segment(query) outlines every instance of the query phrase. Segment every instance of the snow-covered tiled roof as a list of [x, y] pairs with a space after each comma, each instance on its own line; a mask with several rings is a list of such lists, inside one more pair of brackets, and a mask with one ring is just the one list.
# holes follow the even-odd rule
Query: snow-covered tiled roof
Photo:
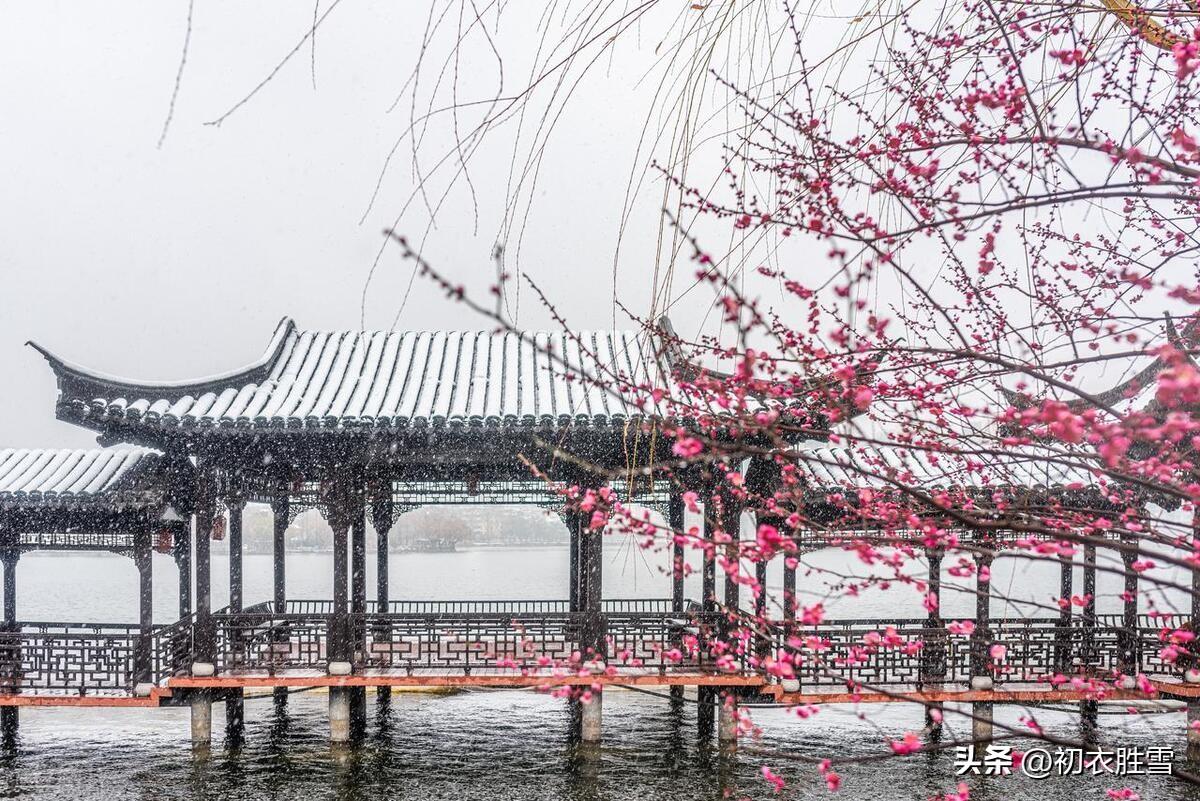
[[91, 449], [9, 449], [0, 449], [0, 508], [33, 507], [52, 505], [93, 505], [99, 503], [117, 507], [136, 507], [154, 504], [162, 500], [166, 492], [162, 474], [163, 456], [153, 451], [133, 448]]
[[657, 413], [655, 408], [634, 406], [628, 392], [614, 393], [603, 388], [615, 383], [659, 387], [667, 380], [651, 337], [642, 331], [552, 332], [535, 333], [438, 331], [430, 332], [303, 331], [286, 317], [279, 325], [263, 357], [244, 368], [208, 378], [182, 382], [136, 381], [113, 377], [66, 362], [36, 345], [53, 367], [59, 379], [59, 416], [97, 429], [116, 422], [161, 428], [213, 426], [258, 429], [347, 429], [464, 426], [578, 425], [596, 427], [621, 426], [628, 420]]

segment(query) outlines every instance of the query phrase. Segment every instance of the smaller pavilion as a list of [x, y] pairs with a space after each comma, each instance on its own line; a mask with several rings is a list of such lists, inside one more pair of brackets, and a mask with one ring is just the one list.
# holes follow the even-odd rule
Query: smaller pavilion
[[[104, 449], [0, 449], [0, 561], [3, 565], [3, 624], [0, 628], [0, 692], [107, 697], [112, 700], [148, 696], [159, 674], [153, 643], [151, 550], [173, 554], [180, 570], [180, 617], [190, 616], [189, 572], [191, 495], [196, 481], [191, 463], [142, 448]], [[107, 551], [133, 558], [140, 581], [129, 592], [138, 594], [138, 624], [98, 624], [76, 625], [17, 621], [16, 574], [21, 553], [36, 550]], [[11, 732], [17, 724], [17, 705], [0, 706], [4, 729]]]

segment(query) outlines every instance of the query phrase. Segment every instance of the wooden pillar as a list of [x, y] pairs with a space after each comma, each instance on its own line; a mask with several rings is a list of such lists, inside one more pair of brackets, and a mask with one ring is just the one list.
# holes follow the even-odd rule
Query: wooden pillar
[[178, 616], [181, 621], [192, 615], [191, 569], [191, 551], [192, 547], [191, 526], [189, 522], [176, 527], [174, 532], [173, 555], [178, 570]]
[[327, 639], [327, 651], [330, 662], [338, 662], [349, 663], [350, 657], [349, 631], [346, 624], [349, 612], [348, 599], [348, 536], [351, 522], [340, 515], [331, 515], [329, 522], [332, 529], [333, 551], [333, 569], [332, 614], [328, 626]]
[[[239, 486], [225, 496], [228, 520], [229, 574], [229, 612], [240, 613], [244, 609], [243, 546], [243, 519], [245, 500]], [[229, 747], [236, 748], [242, 743], [244, 730], [244, 691], [239, 688], [227, 691], [225, 698], [226, 730], [226, 742]], [[230, 633], [236, 649], [240, 652], [242, 645], [242, 632], [236, 627]]]
[[[702, 563], [702, 608], [704, 612], [715, 612], [717, 608], [716, 587], [716, 544], [709, 530], [708, 523], [712, 523], [714, 529], [721, 527], [721, 521], [714, 516], [719, 506], [713, 493], [709, 493], [705, 508], [706, 530], [704, 534], [704, 549]], [[710, 515], [714, 515], [710, 522]]]
[[1134, 564], [1139, 558], [1139, 542], [1131, 536], [1122, 536], [1121, 553], [1124, 581], [1122, 627], [1120, 642], [1120, 653], [1119, 668], [1124, 675], [1123, 683], [1127, 689], [1132, 689], [1137, 685], [1134, 678], [1140, 671], [1140, 649], [1138, 625], [1139, 585], [1139, 574], [1134, 568]]
[[[351, 565], [350, 582], [352, 654], [352, 661], [357, 663], [364, 657], [366, 644], [366, 515], [361, 492], [357, 496], [351, 534]], [[356, 733], [364, 731], [366, 723], [366, 687], [351, 688], [351, 729]]]
[[740, 603], [740, 584], [729, 575], [729, 569], [737, 569], [739, 563], [740, 523], [742, 507], [732, 496], [727, 495], [722, 499], [721, 528], [729, 539], [724, 548], [725, 559], [728, 566], [724, 581], [724, 611], [722, 631], [724, 636], [728, 636], [732, 630], [732, 621], [739, 611]]
[[[1081, 616], [1083, 632], [1082, 660], [1085, 671], [1090, 665], [1097, 663], [1095, 643], [1096, 611], [1096, 545], [1090, 541], [1084, 544], [1084, 582], [1083, 591], [1086, 599]], [[1098, 718], [1098, 703], [1094, 700], [1085, 700], [1080, 702], [1081, 724], [1084, 740], [1089, 742], [1093, 740], [1096, 734]]]
[[[16, 567], [21, 553], [16, 547], [10, 547], [0, 552], [0, 560], [3, 566], [3, 585], [4, 597], [3, 610], [5, 631], [16, 632], [19, 628], [16, 611]], [[16, 737], [19, 725], [19, 706], [2, 706], [0, 710], [0, 737], [4, 750], [11, 751], [16, 747]], [[13, 654], [19, 661], [20, 657], [19, 648], [13, 650]], [[14, 670], [19, 666], [14, 666]]]
[[[1200, 699], [1189, 699], [1187, 703], [1186, 723], [1187, 727], [1186, 741], [1187, 745], [1186, 752], [1189, 759], [1195, 761], [1200, 760]], [[1200, 562], [1193, 561], [1191, 572], [1191, 622], [1193, 631], [1200, 631]], [[1192, 560], [1200, 559], [1200, 509], [1193, 513]], [[1185, 682], [1194, 685], [1200, 683], [1200, 671], [1194, 667], [1185, 673]]]
[[[1092, 542], [1084, 545], [1084, 595], [1087, 599], [1084, 603], [1084, 612], [1080, 615], [1085, 628], [1096, 628], [1096, 547]], [[1093, 632], [1088, 632], [1089, 638]], [[1088, 645], [1094, 645], [1088, 641]]]
[[[602, 586], [603, 530], [590, 528], [591, 516], [585, 512], [572, 510], [565, 516], [569, 526], [578, 539], [578, 580], [572, 583], [577, 589], [578, 612], [572, 617], [580, 621], [578, 648], [585, 660], [591, 658], [604, 659], [606, 652], [606, 625], [603, 613]], [[600, 693], [593, 692], [589, 703], [583, 703], [577, 696], [570, 699], [572, 733], [585, 745], [595, 745], [601, 738], [602, 697]]]
[[286, 490], [281, 490], [280, 494], [275, 497], [272, 503], [273, 525], [273, 594], [272, 598], [275, 613], [281, 614], [286, 612], [286, 535], [290, 514], [290, 499]]
[[1074, 563], [1071, 555], [1060, 555], [1060, 598], [1065, 600], [1065, 604], [1060, 605], [1058, 628], [1055, 639], [1055, 669], [1061, 673], [1067, 672], [1071, 667], [1072, 658], [1071, 649], [1071, 633], [1072, 617], [1071, 597], [1073, 593], [1073, 569]]
[[195, 517], [196, 582], [194, 662], [202, 666], [214, 667], [216, 659], [216, 628], [212, 615], [211, 592], [211, 541], [216, 512], [216, 498], [211, 478], [202, 471], [198, 480]]
[[605, 656], [605, 623], [603, 614], [602, 587], [603, 553], [603, 529], [592, 529], [587, 515], [581, 515], [581, 600], [584, 616], [582, 640], [581, 646], [585, 653], [590, 650], [598, 657]]
[[[774, 627], [770, 620], [768, 609], [767, 584], [769, 561], [763, 554], [759, 554], [755, 567], [755, 582], [758, 589], [754, 605], [755, 620], [754, 625], [756, 633], [755, 642], [755, 655], [761, 664], [770, 654]], [[775, 515], [763, 515], [757, 522], [782, 530], [785, 522]]]
[[682, 613], [684, 608], [684, 596], [685, 558], [684, 547], [681, 542], [676, 541], [676, 537], [685, 534], [685, 504], [679, 491], [673, 491], [669, 497], [667, 521], [672, 541], [671, 549], [672, 605], [672, 611], [676, 613]]
[[372, 523], [376, 531], [377, 573], [376, 600], [376, 611], [381, 614], [386, 614], [390, 611], [389, 536], [393, 523], [392, 502], [390, 494], [386, 501], [376, 500], [373, 506]]
[[243, 577], [243, 513], [246, 500], [238, 493], [232, 493], [225, 500], [228, 511], [229, 535], [229, 606], [231, 612], [241, 612], [244, 606]]
[[[667, 513], [667, 523], [671, 540], [670, 554], [671, 558], [671, 609], [677, 615], [683, 615], [685, 601], [685, 590], [684, 585], [686, 564], [684, 546], [678, 539], [685, 534], [686, 523], [685, 518], [686, 507], [679, 489], [675, 489], [670, 494]], [[671, 685], [669, 692], [671, 699], [677, 703], [682, 701], [685, 688], [681, 685]], [[682, 629], [677, 627], [672, 632], [672, 646], [678, 648], [682, 645]]]
[[366, 607], [366, 552], [365, 535], [366, 527], [365, 510], [360, 502], [355, 505], [351, 530], [350, 602], [353, 619], [354, 651], [361, 651], [364, 644], [364, 630]]
[[151, 668], [151, 655], [153, 628], [153, 592], [151, 544], [151, 533], [148, 529], [134, 533], [134, 561], [138, 576], [138, 594], [139, 624], [138, 635], [134, 653], [132, 682], [134, 689], [138, 689], [137, 685], [152, 681]]
[[760, 558], [755, 564], [755, 581], [758, 588], [758, 592], [755, 598], [755, 614], [760, 620], [765, 617], [767, 609], [767, 594], [766, 590], [767, 582], [768, 561], [764, 558]]
[[[975, 629], [971, 636], [971, 690], [990, 691], [994, 688], [994, 680], [989, 662], [992, 637], [990, 626], [990, 571], [994, 555], [989, 551], [981, 551], [976, 554], [977, 575]], [[972, 727], [973, 741], [986, 742], [991, 740], [993, 731], [992, 723], [993, 705], [988, 701], [977, 701], [972, 704]], [[987, 549], [990, 545], [985, 542], [980, 546]]]
[[[928, 609], [923, 648], [921, 654], [921, 669], [920, 682], [922, 691], [934, 691], [943, 689], [948, 667], [947, 660], [948, 637], [940, 611], [942, 596], [941, 576], [944, 551], [940, 548], [926, 548], [928, 568], [927, 593], [937, 599], [938, 605]], [[935, 741], [941, 737], [944, 708], [942, 702], [930, 702], [925, 705], [926, 733]]]
[[581, 611], [581, 603], [580, 592], [582, 580], [581, 573], [581, 513], [569, 509], [564, 515], [564, 519], [569, 531], [569, 608], [571, 612]]
[[[272, 607], [274, 614], [281, 615], [287, 613], [286, 596], [286, 533], [288, 528], [290, 515], [290, 500], [286, 486], [281, 486], [271, 500], [272, 516], [272, 565], [273, 569], [272, 592]], [[273, 698], [276, 713], [282, 713], [286, 707], [289, 690], [285, 687], [274, 687]], [[287, 634], [281, 633], [280, 640]], [[281, 642], [279, 647], [286, 647]]]
[[800, 554], [785, 554], [785, 562], [783, 572], [783, 580], [784, 612], [786, 620], [793, 621], [796, 617], [798, 606], [798, 600], [796, 596], [796, 568], [788, 565], [788, 559], [798, 559]]
[[705, 612], [715, 612], [717, 607], [716, 594], [716, 561], [715, 546], [710, 542], [706, 547], [703, 554], [702, 571], [702, 607]]
[[[380, 616], [372, 629], [373, 642], [386, 644], [391, 642], [391, 624], [385, 616], [390, 612], [389, 536], [395, 521], [395, 510], [392, 483], [390, 479], [381, 479], [373, 482], [371, 498], [371, 521], [376, 533], [377, 582], [376, 587], [376, 615]], [[382, 686], [377, 689], [377, 697], [386, 704], [391, 694], [391, 688]]]
[[[350, 622], [349, 591], [350, 578], [349, 547], [350, 529], [356, 526], [361, 519], [362, 501], [357, 482], [340, 476], [333, 481], [330, 491], [327, 518], [333, 532], [333, 595], [332, 612], [327, 627], [327, 644], [328, 670], [331, 675], [349, 675], [353, 670], [352, 638]], [[354, 688], [330, 687], [328, 698], [331, 743], [338, 745], [349, 741], [354, 726]]]
[[5, 626], [9, 630], [15, 630], [17, 622], [16, 603], [16, 571], [21, 552], [15, 546], [4, 550], [0, 555], [0, 560], [3, 564], [3, 577], [4, 605], [3, 609]]

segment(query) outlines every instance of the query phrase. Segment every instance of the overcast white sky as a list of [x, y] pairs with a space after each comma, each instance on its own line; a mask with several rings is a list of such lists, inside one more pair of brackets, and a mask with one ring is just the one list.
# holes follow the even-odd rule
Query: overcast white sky
[[[337, 7], [317, 34], [315, 91], [307, 49], [220, 128], [202, 124], [224, 112], [255, 86], [298, 41], [311, 24], [312, 5], [289, 2], [197, 2], [190, 47], [174, 120], [163, 147], [157, 150], [185, 34], [187, 3], [182, 0], [109, 4], [9, 0], [0, 6], [0, 372], [5, 383], [0, 446], [87, 446], [91, 434], [53, 420], [54, 386], [49, 368], [24, 342], [32, 338], [67, 359], [108, 372], [136, 378], [185, 378], [230, 369], [259, 356], [280, 316], [292, 314], [303, 328], [359, 328], [361, 293], [385, 226], [389, 226], [415, 183], [404, 157], [388, 172], [375, 210], [359, 224], [386, 156], [410, 119], [407, 107], [386, 113], [413, 68], [426, 10], [424, 2], [389, 3], [348, 0]], [[546, 155], [519, 264], [548, 290], [578, 328], [608, 328], [613, 320], [613, 244], [632, 154], [650, 91], [636, 83], [654, 57], [648, 44], [595, 75], [587, 102], [570, 106]], [[487, 289], [508, 157], [498, 146], [475, 160], [480, 222], [476, 232], [470, 195], [458, 191], [447, 201], [425, 251], [432, 262], [477, 289]], [[660, 200], [652, 196], [628, 233], [620, 267], [622, 301], [645, 308]], [[397, 328], [480, 328], [484, 323], [418, 280]], [[384, 259], [366, 309], [367, 328], [389, 328], [400, 307], [411, 269], [394, 256]], [[495, 76], [479, 62], [459, 74], [464, 94], [486, 91]], [[516, 11], [503, 23], [509, 47], [534, 33]], [[530, 297], [523, 296], [520, 323], [530, 328], [547, 324]], [[400, 229], [419, 236], [426, 217], [415, 211], [401, 221]]]

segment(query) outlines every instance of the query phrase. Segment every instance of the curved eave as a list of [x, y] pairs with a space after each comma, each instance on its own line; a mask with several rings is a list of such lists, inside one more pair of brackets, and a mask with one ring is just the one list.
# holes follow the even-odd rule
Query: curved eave
[[[267, 378], [283, 352], [289, 338], [296, 330], [295, 322], [289, 317], [284, 317], [277, 326], [268, 347], [259, 359], [245, 366], [226, 373], [188, 381], [166, 382], [132, 380], [105, 374], [62, 359], [32, 340], [26, 343], [44, 357], [55, 373], [63, 400], [90, 398], [145, 397], [175, 401], [189, 395], [196, 395], [223, 390], [229, 387], [260, 383]], [[76, 414], [67, 419], [76, 420]]]
[[92, 513], [110, 513], [116, 515], [134, 513], [158, 513], [169, 504], [163, 492], [117, 492], [113, 493], [87, 494], [55, 493], [51, 494], [33, 493], [0, 493], [0, 512], [17, 513], [36, 515], [57, 512], [86, 511]]

